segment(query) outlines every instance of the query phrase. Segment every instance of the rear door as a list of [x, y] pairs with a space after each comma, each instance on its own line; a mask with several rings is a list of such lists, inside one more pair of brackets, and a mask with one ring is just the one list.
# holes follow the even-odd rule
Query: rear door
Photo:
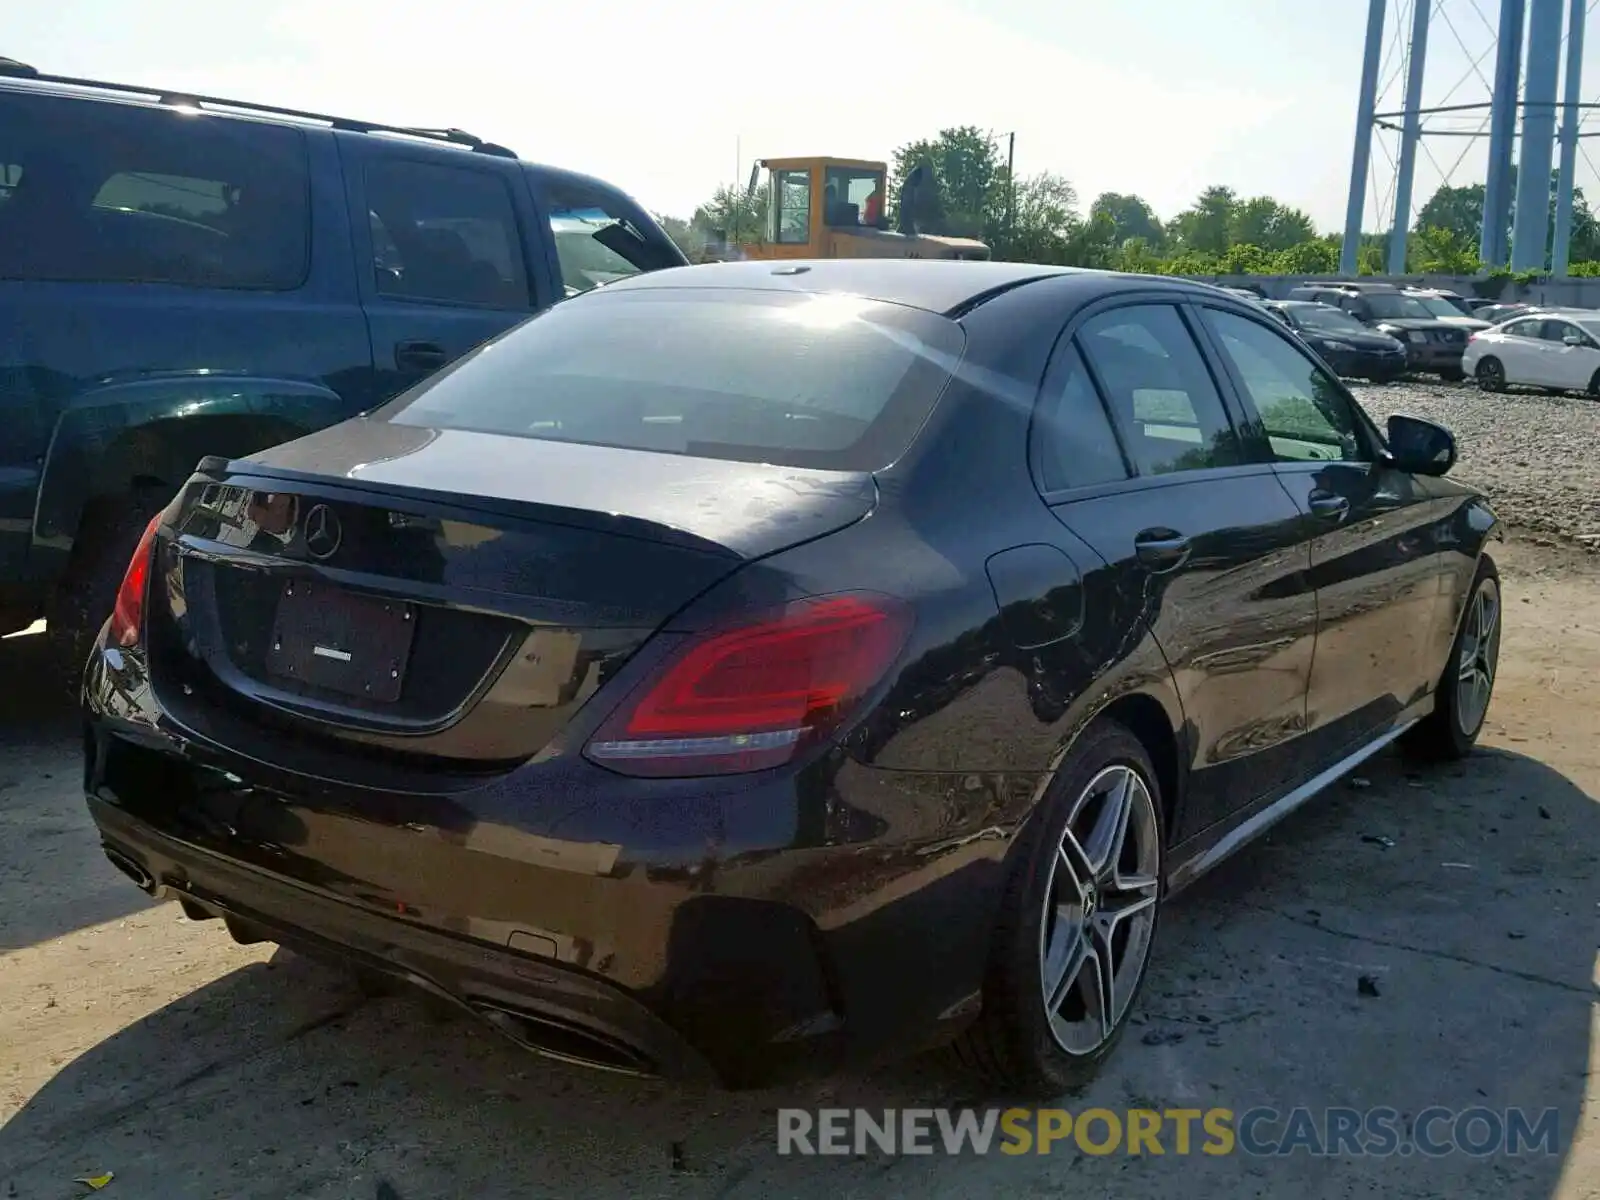
[[1262, 320], [1207, 306], [1202, 315], [1257, 429], [1251, 439], [1264, 438], [1283, 483], [1303, 515], [1318, 613], [1315, 662], [1310, 677], [1308, 716], [1316, 758], [1322, 762], [1379, 731], [1432, 688], [1444, 579], [1434, 521], [1447, 515], [1454, 501], [1434, 494], [1423, 481], [1381, 463], [1379, 437], [1348, 394], [1309, 354]]
[[1501, 360], [1507, 382], [1526, 384], [1543, 384], [1545, 380], [1545, 365], [1543, 361], [1543, 342], [1541, 336], [1541, 322], [1536, 319], [1515, 321], [1503, 328], [1492, 353]]
[[[1188, 310], [1155, 300], [1093, 309], [1058, 350], [1047, 401], [1070, 413], [1054, 421], [1060, 450], [1040, 467], [1047, 501], [1058, 518], [1111, 565], [1122, 597], [1140, 611], [1171, 667], [1185, 713], [1191, 773], [1187, 804], [1176, 832], [1185, 837], [1288, 781], [1294, 772], [1293, 739], [1303, 730], [1316, 622], [1315, 602], [1306, 582], [1308, 555], [1300, 514], [1266, 462], [1251, 461], [1219, 387], [1197, 345]], [[1109, 414], [1114, 436], [1086, 437]]]
[[542, 257], [527, 253], [530, 246], [543, 246], [519, 162], [490, 155], [444, 150], [351, 133], [340, 140], [355, 239], [363, 304], [367, 314], [373, 359], [383, 397], [392, 396], [554, 301]]

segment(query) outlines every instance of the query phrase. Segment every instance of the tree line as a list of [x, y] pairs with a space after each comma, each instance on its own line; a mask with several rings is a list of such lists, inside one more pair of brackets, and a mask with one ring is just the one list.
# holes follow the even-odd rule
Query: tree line
[[[1140, 195], [1109, 192], [1101, 193], [1084, 209], [1070, 180], [1052, 171], [1017, 176], [1013, 185], [1000, 141], [978, 127], [962, 125], [899, 147], [890, 165], [890, 214], [901, 184], [918, 163], [929, 166], [934, 183], [931, 217], [920, 224], [927, 231], [982, 239], [998, 259], [1158, 274], [1193, 275], [1305, 275], [1338, 273], [1342, 237], [1337, 234], [1319, 234], [1307, 213], [1267, 196], [1243, 197], [1227, 186], [1207, 186], [1187, 209], [1164, 221]], [[1484, 185], [1441, 186], [1422, 207], [1408, 240], [1407, 272], [1470, 275], [1484, 269], [1478, 255]], [[756, 241], [765, 229], [768, 199], [763, 189], [722, 186], [688, 218], [659, 217], [664, 228], [694, 261], [718, 256], [720, 241]], [[1579, 190], [1575, 191], [1568, 273], [1577, 276], [1600, 276], [1600, 225]], [[1362, 275], [1387, 272], [1388, 234], [1372, 233], [1363, 236], [1359, 259]]]

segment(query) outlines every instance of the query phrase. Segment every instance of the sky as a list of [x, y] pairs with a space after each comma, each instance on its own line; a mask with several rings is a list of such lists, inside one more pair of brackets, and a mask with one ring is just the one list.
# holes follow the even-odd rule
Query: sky
[[[1224, 184], [1245, 195], [1268, 194], [1304, 210], [1325, 232], [1343, 227], [1367, 0], [1032, 0], [792, 0], [779, 4], [697, 0], [675, 6], [639, 0], [568, 6], [513, 0], [53, 0], [11, 6], [0, 29], [0, 52], [50, 72], [196, 91], [396, 124], [461, 127], [538, 160], [598, 175], [624, 188], [654, 212], [687, 217], [718, 185], [746, 178], [754, 158], [817, 154], [889, 160], [897, 146], [956, 124], [1015, 134], [1018, 174], [1053, 171], [1072, 181], [1084, 208], [1100, 191], [1137, 192], [1169, 219], [1208, 185]], [[1494, 0], [1437, 0], [1424, 103], [1487, 101], [1492, 63]], [[1462, 138], [1427, 139], [1417, 172], [1416, 205], [1442, 183], [1481, 180], [1483, 142]], [[1392, 171], [1380, 147], [1368, 193], [1366, 225], [1376, 229], [1392, 211]], [[1397, 48], [1389, 49], [1380, 110], [1397, 108], [1402, 89]], [[1587, 76], [1600, 92], [1599, 28], [1587, 40]], [[1389, 0], [1388, 48], [1411, 0]], [[1585, 159], [1577, 182], [1600, 195], [1600, 184]], [[1458, 128], [1477, 127], [1486, 111], [1455, 119]]]

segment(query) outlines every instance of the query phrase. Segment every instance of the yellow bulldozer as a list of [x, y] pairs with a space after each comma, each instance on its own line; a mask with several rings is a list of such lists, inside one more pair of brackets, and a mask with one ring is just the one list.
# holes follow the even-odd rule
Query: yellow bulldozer
[[985, 260], [991, 257], [990, 247], [978, 240], [925, 233], [916, 227], [905, 188], [901, 188], [899, 228], [892, 228], [887, 218], [887, 166], [884, 162], [828, 157], [807, 157], [758, 160], [751, 172], [748, 191], [753, 200], [765, 177], [767, 203], [765, 229], [728, 230], [731, 251], [747, 259], [915, 258]]

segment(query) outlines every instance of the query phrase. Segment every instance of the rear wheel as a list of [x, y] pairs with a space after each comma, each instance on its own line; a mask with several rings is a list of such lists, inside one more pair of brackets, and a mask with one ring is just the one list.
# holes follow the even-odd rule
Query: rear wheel
[[957, 1057], [1008, 1091], [1051, 1097], [1090, 1080], [1112, 1051], [1125, 1028], [1144, 977], [1159, 918], [1165, 834], [1159, 785], [1144, 746], [1123, 725], [1103, 720], [1086, 729], [1060, 771], [1028, 834], [1004, 897], [979, 1019], [956, 1044]]
[[1506, 380], [1503, 364], [1494, 356], [1487, 356], [1478, 362], [1475, 372], [1475, 378], [1481, 390], [1488, 392], [1499, 392], [1505, 390]]
[[1437, 760], [1460, 759], [1471, 752], [1484, 725], [1497, 673], [1502, 609], [1498, 573], [1492, 561], [1486, 557], [1480, 563], [1447, 664], [1436, 688], [1434, 711], [1406, 735], [1406, 747], [1422, 757]]
[[1587, 389], [1587, 394], [1591, 397], [1600, 398], [1600, 370], [1597, 370], [1589, 382]]
[[57, 692], [75, 700], [89, 652], [115, 602], [116, 594], [130, 559], [149, 520], [163, 507], [166, 498], [150, 488], [93, 502], [83, 517], [67, 569], [46, 604], [47, 637], [51, 650]]

